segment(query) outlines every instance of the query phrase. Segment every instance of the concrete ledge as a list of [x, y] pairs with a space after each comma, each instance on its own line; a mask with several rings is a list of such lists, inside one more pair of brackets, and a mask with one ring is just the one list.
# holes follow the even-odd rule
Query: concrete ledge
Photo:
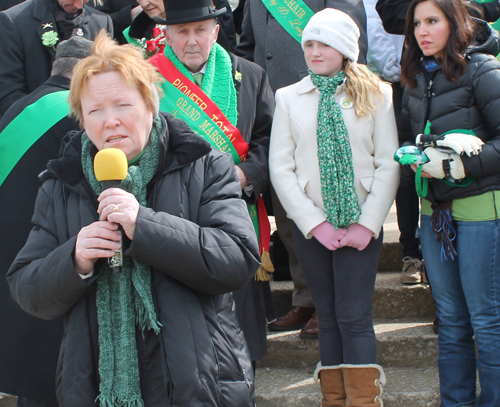
[[[375, 320], [374, 324], [378, 347], [378, 362], [383, 366], [424, 368], [436, 366], [438, 353], [437, 336], [432, 331], [432, 319], [420, 319], [418, 320]], [[300, 330], [285, 332], [269, 332], [267, 337], [268, 341], [268, 354], [257, 364], [262, 367], [280, 368], [313, 369], [319, 360], [319, 344], [317, 339], [301, 339], [299, 335]]]
[[9, 395], [2, 393], [0, 393], [0, 407], [16, 407], [17, 405], [17, 398], [18, 397]]
[[379, 261], [378, 268], [379, 271], [401, 271], [403, 265], [402, 260], [402, 245], [398, 242], [388, 242], [384, 241]]
[[[436, 310], [429, 286], [424, 284], [410, 285], [404, 285], [399, 282], [399, 273], [383, 272], [379, 272], [377, 276], [376, 285], [374, 295], [374, 307], [373, 312], [374, 318], [434, 318], [436, 314]], [[279, 282], [271, 282], [271, 289], [273, 293], [273, 299], [276, 315], [281, 316], [290, 310], [292, 303], [293, 282], [289, 281], [281, 281]]]
[[384, 272], [377, 275], [376, 284], [373, 302], [373, 312], [374, 318], [434, 318], [436, 314], [436, 309], [429, 285], [424, 284], [410, 285], [404, 285], [399, 282], [399, 273], [392, 273]]
[[[312, 370], [305, 370], [258, 368], [256, 376], [256, 403], [258, 407], [304, 407], [321, 406], [319, 384], [314, 382]], [[438, 373], [436, 368], [420, 369], [405, 369], [385, 369], [387, 380], [383, 398], [384, 406], [389, 407], [438, 407], [440, 403], [439, 396]]]

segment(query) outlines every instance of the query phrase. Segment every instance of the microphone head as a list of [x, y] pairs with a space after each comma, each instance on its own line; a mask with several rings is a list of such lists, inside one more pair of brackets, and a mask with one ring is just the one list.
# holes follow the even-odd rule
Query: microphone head
[[128, 163], [126, 155], [122, 150], [115, 148], [109, 148], [98, 151], [94, 159], [94, 170], [97, 181], [126, 180], [128, 169]]

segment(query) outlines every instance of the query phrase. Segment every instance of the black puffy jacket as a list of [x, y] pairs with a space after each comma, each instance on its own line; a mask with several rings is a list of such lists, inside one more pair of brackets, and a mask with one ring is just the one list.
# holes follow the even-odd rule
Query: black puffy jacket
[[[140, 207], [134, 236], [124, 254], [150, 265], [152, 270], [152, 291], [158, 318], [163, 326], [158, 337], [149, 331], [137, 337], [143, 399], [147, 407], [249, 407], [254, 405], [253, 373], [246, 345], [235, 314], [231, 291], [241, 288], [251, 279], [258, 267], [260, 258], [254, 230], [244, 201], [240, 199], [240, 186], [231, 156], [211, 149], [209, 144], [194, 134], [184, 122], [165, 114], [160, 146], [162, 153], [159, 169], [148, 187], [147, 207]], [[75, 272], [72, 259], [77, 235], [81, 228], [97, 220], [97, 199], [83, 175], [81, 164], [81, 131], [71, 137], [60, 159], [51, 161], [38, 196], [33, 219], [34, 227], [25, 246], [18, 255], [7, 275], [13, 297], [27, 313], [46, 319], [65, 314], [65, 331], [58, 364], [57, 395], [61, 407], [87, 407], [95, 405], [99, 384], [96, 285], [104, 259], [96, 263], [94, 276], [84, 280]]]
[[481, 28], [482, 36], [480, 43], [469, 46], [466, 51], [467, 68], [464, 74], [454, 83], [446, 79], [439, 66], [431, 75], [423, 69], [417, 76], [417, 88], [406, 87], [403, 99], [403, 108], [400, 119], [400, 138], [402, 142], [414, 143], [416, 135], [424, 132], [427, 121], [431, 121], [431, 133], [439, 135], [454, 129], [462, 129], [471, 130], [486, 143], [480, 155], [471, 157], [462, 156], [466, 175], [475, 179], [468, 187], [450, 187], [440, 180], [430, 179], [428, 199], [434, 202], [446, 202], [458, 198], [478, 195], [488, 191], [500, 189], [500, 63], [495, 56], [499, 51], [499, 38], [497, 32], [484, 23]]

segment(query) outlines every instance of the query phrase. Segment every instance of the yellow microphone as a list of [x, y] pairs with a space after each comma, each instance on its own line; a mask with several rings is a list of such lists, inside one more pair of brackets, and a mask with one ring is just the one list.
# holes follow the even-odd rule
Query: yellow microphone
[[[121, 188], [121, 182], [126, 179], [128, 170], [128, 163], [126, 155], [122, 150], [114, 148], [99, 150], [94, 159], [94, 172], [97, 180], [101, 182], [104, 190], [111, 188]], [[108, 259], [108, 264], [114, 273], [121, 272], [121, 268], [123, 265], [123, 258], [122, 239], [120, 239], [120, 248], [115, 251], [115, 255]], [[123, 235], [123, 228], [119, 224], [119, 232]]]
[[96, 155], [94, 161], [94, 170], [96, 179], [102, 183], [104, 189], [115, 187], [121, 188], [121, 181], [126, 179], [128, 170], [128, 163], [126, 155], [122, 150], [115, 148], [108, 148], [99, 151]]

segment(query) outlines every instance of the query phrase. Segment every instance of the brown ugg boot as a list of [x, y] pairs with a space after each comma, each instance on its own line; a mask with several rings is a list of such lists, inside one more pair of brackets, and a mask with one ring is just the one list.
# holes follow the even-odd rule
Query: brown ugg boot
[[344, 388], [344, 384], [342, 370], [342, 366], [322, 366], [319, 362], [315, 372], [315, 379], [320, 382], [322, 397], [322, 407], [346, 407], [346, 394]]
[[384, 386], [386, 382], [386, 378], [384, 373], [382, 367], [376, 364], [370, 364], [368, 365], [342, 365], [343, 376], [346, 395], [346, 407], [383, 407], [382, 395]]

